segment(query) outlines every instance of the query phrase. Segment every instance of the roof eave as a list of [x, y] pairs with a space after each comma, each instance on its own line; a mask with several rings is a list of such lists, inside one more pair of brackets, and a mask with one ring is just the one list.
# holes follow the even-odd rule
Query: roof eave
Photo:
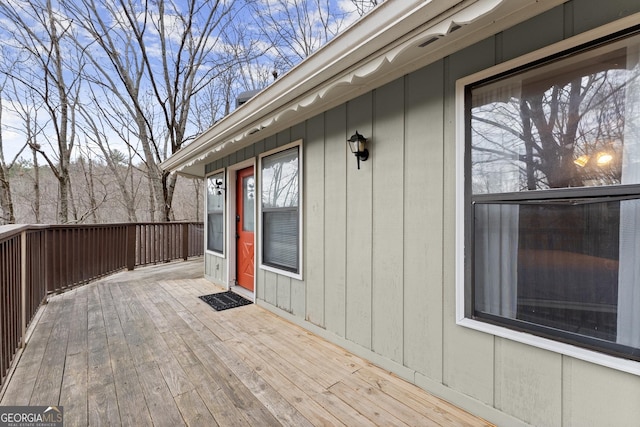
[[264, 129], [268, 129], [270, 135], [403, 75], [436, 61], [458, 50], [564, 2], [565, 0], [451, 0], [424, 2], [408, 0], [395, 0], [383, 4], [255, 96], [249, 101], [197, 137], [191, 144], [180, 150], [160, 165], [165, 170], [200, 177], [204, 176], [206, 164], [251, 144], [265, 137]]

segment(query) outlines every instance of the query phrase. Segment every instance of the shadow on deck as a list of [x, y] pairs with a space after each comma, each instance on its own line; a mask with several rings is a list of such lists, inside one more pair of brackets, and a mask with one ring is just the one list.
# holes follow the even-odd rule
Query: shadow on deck
[[58, 405], [64, 407], [65, 425], [193, 426], [238, 425], [421, 425], [489, 425], [483, 421], [253, 304], [217, 313], [196, 297], [223, 290], [202, 278], [202, 260], [167, 264], [119, 273], [102, 280], [52, 297], [40, 312], [27, 345], [0, 401], [1, 405]]

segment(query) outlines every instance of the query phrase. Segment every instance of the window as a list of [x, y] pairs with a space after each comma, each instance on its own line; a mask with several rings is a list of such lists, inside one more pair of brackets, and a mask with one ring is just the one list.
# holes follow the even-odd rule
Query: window
[[300, 270], [300, 162], [299, 144], [283, 151], [263, 157], [261, 163], [261, 204], [262, 226], [262, 265], [298, 274]]
[[465, 85], [465, 92], [464, 215], [465, 221], [465, 317], [633, 360], [640, 361], [640, 199], [640, 35], [636, 33], [564, 52], [511, 73]]
[[207, 249], [221, 254], [224, 253], [224, 174], [221, 172], [207, 177]]

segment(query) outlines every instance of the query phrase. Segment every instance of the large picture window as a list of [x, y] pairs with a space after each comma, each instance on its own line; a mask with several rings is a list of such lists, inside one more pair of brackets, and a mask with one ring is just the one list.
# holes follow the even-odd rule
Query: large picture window
[[467, 317], [634, 360], [640, 359], [640, 37], [635, 33], [561, 54], [505, 75], [465, 86], [465, 230], [467, 234], [465, 247], [467, 295], [464, 310]]
[[261, 163], [261, 202], [262, 224], [262, 264], [270, 267], [295, 273], [300, 273], [300, 213], [299, 209], [300, 195], [300, 166], [299, 145], [264, 157]]
[[221, 172], [207, 177], [207, 249], [220, 254], [224, 253], [224, 193], [222, 189], [224, 188], [224, 174]]

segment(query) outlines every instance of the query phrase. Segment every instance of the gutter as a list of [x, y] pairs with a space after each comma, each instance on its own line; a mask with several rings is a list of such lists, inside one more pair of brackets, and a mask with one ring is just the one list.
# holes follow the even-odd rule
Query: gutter
[[435, 0], [426, 1], [404, 0], [389, 0], [379, 6], [277, 80], [239, 108], [219, 121], [189, 144], [160, 164], [163, 170], [200, 177], [204, 176], [204, 165], [264, 138], [264, 129], [269, 129], [269, 136], [288, 127], [392, 80], [442, 58], [452, 53], [564, 2], [560, 0]]

